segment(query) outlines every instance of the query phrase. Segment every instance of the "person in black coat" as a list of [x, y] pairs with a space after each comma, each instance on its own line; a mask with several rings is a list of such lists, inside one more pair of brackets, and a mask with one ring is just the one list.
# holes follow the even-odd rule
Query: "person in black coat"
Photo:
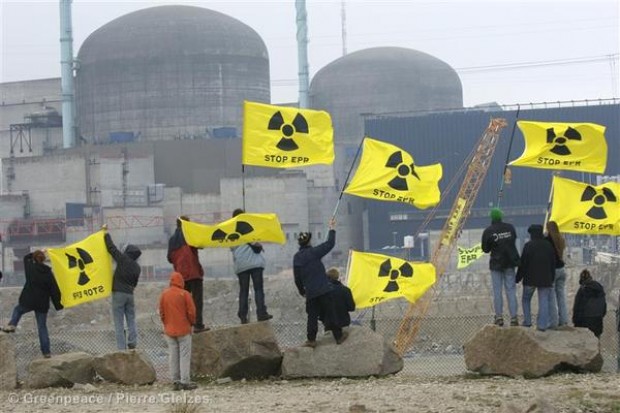
[[[351, 323], [349, 312], [355, 311], [355, 303], [350, 289], [339, 281], [339, 271], [335, 268], [330, 268], [327, 272], [328, 279], [332, 285], [332, 297], [334, 304], [334, 316], [332, 323], [342, 328], [349, 326]], [[332, 327], [329, 325], [325, 325], [325, 331], [329, 331]]]
[[[112, 240], [110, 234], [106, 233], [104, 237], [107, 250], [116, 262], [116, 267], [113, 275], [112, 292], [112, 304], [113, 316], [117, 346], [118, 350], [132, 349], [136, 348], [137, 340], [136, 318], [135, 313], [134, 290], [138, 283], [139, 277], [141, 272], [141, 268], [137, 261], [141, 254], [141, 250], [136, 246], [132, 244], [128, 244], [121, 253]], [[125, 337], [125, 319], [127, 323], [127, 337]], [[103, 229], [107, 229], [104, 225]]]
[[325, 317], [324, 321], [329, 325], [337, 344], [341, 344], [346, 338], [341, 327], [331, 324], [334, 317], [334, 306], [332, 298], [332, 286], [327, 277], [325, 268], [321, 259], [332, 250], [335, 245], [335, 221], [333, 218], [329, 224], [328, 240], [314, 248], [311, 244], [311, 232], [301, 232], [298, 237], [299, 251], [294, 255], [293, 264], [294, 280], [299, 292], [306, 300], [307, 324], [307, 341], [303, 346], [316, 347], [316, 338], [318, 331], [318, 322], [321, 315]]
[[518, 283], [523, 279], [523, 291], [522, 302], [524, 317], [524, 326], [531, 326], [531, 300], [535, 290], [538, 290], [538, 308], [537, 329], [544, 332], [550, 325], [550, 315], [549, 310], [556, 265], [556, 256], [554, 248], [548, 241], [544, 239], [542, 225], [533, 224], [529, 227], [530, 239], [524, 246], [516, 279]]
[[573, 323], [575, 327], [585, 327], [590, 329], [598, 339], [603, 331], [603, 319], [607, 311], [605, 294], [603, 286], [598, 282], [593, 280], [589, 271], [585, 269], [581, 272], [579, 281], [580, 287], [575, 297], [573, 311]]
[[43, 251], [37, 250], [32, 253], [27, 254], [24, 258], [24, 265], [26, 281], [19, 298], [18, 305], [14, 308], [10, 322], [3, 330], [6, 332], [14, 332], [22, 316], [29, 312], [34, 311], [36, 320], [41, 352], [47, 359], [51, 356], [49, 335], [46, 323], [51, 300], [56, 310], [64, 309], [61, 303], [61, 294], [50, 267], [43, 263], [45, 259], [45, 255]]

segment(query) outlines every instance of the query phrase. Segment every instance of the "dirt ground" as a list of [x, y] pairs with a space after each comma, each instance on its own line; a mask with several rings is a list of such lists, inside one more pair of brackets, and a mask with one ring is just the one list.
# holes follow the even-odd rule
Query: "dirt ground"
[[398, 375], [385, 378], [317, 380], [280, 380], [253, 382], [201, 383], [198, 389], [190, 392], [173, 392], [167, 384], [139, 387], [131, 387], [105, 384], [69, 389], [21, 390], [0, 392], [3, 412], [119, 412], [128, 413], [159, 412], [182, 413], [215, 412], [354, 412], [462, 412], [481, 413], [502, 411], [507, 403], [525, 410], [534, 403], [548, 403], [554, 410], [534, 410], [538, 412], [569, 412], [573, 413], [620, 412], [620, 374], [592, 374], [586, 375], [564, 374], [533, 380], [492, 377], [464, 376], [434, 379]]

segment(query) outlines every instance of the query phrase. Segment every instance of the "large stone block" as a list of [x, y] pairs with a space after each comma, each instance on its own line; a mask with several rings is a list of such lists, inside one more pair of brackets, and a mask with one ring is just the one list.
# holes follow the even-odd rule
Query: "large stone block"
[[562, 371], [581, 372], [599, 372], [602, 367], [603, 360], [599, 350], [598, 340], [588, 329], [567, 327], [560, 330], [548, 330], [542, 333], [533, 328], [517, 327], [500, 327], [493, 325], [486, 325], [464, 344], [464, 355], [467, 368], [472, 371], [487, 375], [496, 375], [534, 377], [539, 377]]
[[236, 380], [244, 378], [251, 379], [264, 378], [279, 374], [282, 356], [270, 322], [258, 322], [199, 333], [192, 336], [192, 351], [191, 368], [192, 376], [199, 377], [211, 377], [215, 378], [228, 377]]
[[26, 385], [31, 388], [62, 387], [69, 387], [76, 383], [93, 383], [95, 376], [95, 372], [93, 366], [93, 356], [83, 352], [73, 352], [54, 356], [48, 359], [45, 358], [33, 360], [28, 367], [28, 375]]
[[287, 378], [328, 377], [352, 377], [383, 376], [399, 372], [403, 367], [403, 359], [383, 336], [365, 327], [352, 326], [344, 330], [348, 332], [348, 337], [341, 345], [337, 345], [331, 334], [322, 335], [317, 340], [316, 348], [302, 347], [293, 348], [285, 351], [282, 363], [282, 377]]
[[0, 332], [0, 390], [8, 390], [15, 389], [17, 384], [17, 369], [15, 353], [15, 347], [12, 339], [9, 334]]
[[139, 385], [152, 384], [156, 379], [156, 371], [150, 359], [144, 352], [137, 350], [130, 350], [126, 351], [119, 351], [106, 354], [95, 358], [94, 363], [94, 367], [97, 374], [107, 381], [130, 385]]

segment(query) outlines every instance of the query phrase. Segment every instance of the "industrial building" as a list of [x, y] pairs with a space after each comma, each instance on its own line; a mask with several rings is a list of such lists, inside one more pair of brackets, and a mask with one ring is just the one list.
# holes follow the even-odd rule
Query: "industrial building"
[[[419, 210], [402, 203], [365, 201], [364, 229], [367, 249], [380, 250], [388, 246], [394, 250], [402, 248], [404, 236], [418, 234], [414, 248], [407, 252], [412, 256], [427, 259], [432, 251], [433, 235], [442, 230], [463, 180], [463, 175], [458, 175], [458, 171], [493, 117], [507, 119], [508, 125], [503, 131], [487, 174], [466, 224], [461, 245], [469, 247], [480, 241], [480, 232], [473, 231], [471, 236], [466, 231], [484, 228], [490, 224], [489, 209], [500, 201], [506, 220], [514, 224], [522, 245], [528, 239], [527, 228], [532, 223], [542, 224], [545, 220], [553, 170], [509, 166], [511, 181], [504, 184], [501, 199], [499, 193], [506, 161], [517, 159], [524, 149], [524, 140], [520, 130], [516, 127], [511, 147], [512, 131], [517, 114], [517, 107], [503, 108], [497, 104], [487, 108], [471, 108], [460, 110], [374, 115], [367, 116], [365, 122], [365, 135], [395, 144], [411, 153], [417, 164], [424, 165], [441, 162], [444, 173], [440, 185], [442, 192], [441, 202], [432, 220], [423, 226], [431, 210]], [[586, 173], [563, 171], [560, 176], [597, 185], [604, 179], [617, 180], [620, 176], [620, 99], [601, 100], [533, 105], [522, 105], [517, 119], [550, 122], [590, 122], [605, 125], [608, 150], [607, 168], [604, 176]], [[617, 249], [617, 237], [600, 236], [601, 249]], [[583, 242], [586, 237], [576, 237], [575, 241]], [[452, 185], [452, 191], [445, 190]]]
[[[144, 251], [140, 260], [146, 278], [169, 272], [165, 249], [178, 215], [184, 214], [199, 222], [213, 223], [228, 219], [233, 209], [244, 206], [248, 212], [272, 212], [278, 214], [287, 238], [285, 245], [270, 245], [266, 247], [267, 274], [290, 269], [298, 232], [310, 230], [318, 242], [325, 238], [329, 221], [364, 134], [410, 149], [420, 164], [442, 162], [444, 169], [443, 187], [453, 176], [492, 115], [513, 119], [514, 112], [491, 113], [480, 109], [464, 110], [461, 82], [454, 69], [441, 60], [420, 51], [391, 47], [374, 48], [347, 54], [318, 71], [309, 88], [309, 107], [330, 112], [335, 128], [336, 159], [333, 165], [290, 169], [261, 168], [241, 165], [242, 101], [270, 102], [270, 59], [264, 42], [256, 31], [236, 19], [208, 9], [189, 6], [163, 6], [140, 10], [113, 20], [91, 34], [78, 51], [73, 70], [75, 85], [75, 139], [68, 147], [63, 135], [63, 107], [67, 105], [60, 78], [0, 83], [0, 156], [2, 163], [0, 198], [0, 231], [3, 235], [1, 271], [10, 276], [21, 276], [21, 258], [30, 248], [59, 246], [77, 241], [106, 223], [116, 242], [139, 244]], [[348, 248], [379, 248], [413, 231], [425, 212], [390, 203], [378, 203], [344, 195], [338, 211], [338, 243], [327, 264], [345, 265]], [[609, 138], [618, 139], [618, 103], [611, 105], [525, 111], [521, 114], [545, 120], [575, 119], [607, 124]], [[522, 180], [538, 177], [537, 172], [514, 170], [512, 188], [507, 190], [504, 205], [534, 209], [538, 215], [544, 202], [544, 179], [532, 186], [522, 186]], [[232, 276], [231, 253], [226, 249], [206, 249], [199, 252], [208, 276]], [[484, 209], [492, 200], [507, 143], [506, 130], [476, 208]], [[610, 159], [618, 158], [618, 145], [610, 143]], [[441, 207], [449, 209], [452, 200], [448, 194]], [[487, 221], [470, 219], [469, 226], [481, 225]], [[516, 136], [513, 154], [518, 151], [520, 138]], [[431, 228], [439, 228], [440, 215]]]

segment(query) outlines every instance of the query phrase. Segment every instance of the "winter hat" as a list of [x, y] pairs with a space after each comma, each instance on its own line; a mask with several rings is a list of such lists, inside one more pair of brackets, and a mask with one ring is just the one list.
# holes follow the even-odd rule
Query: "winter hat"
[[310, 242], [312, 234], [309, 232], [301, 232], [298, 237], [298, 242], [300, 246], [304, 246], [308, 244]]
[[528, 233], [532, 235], [541, 235], [542, 237], [543, 231], [543, 226], [539, 224], [531, 224], [528, 229]]
[[497, 208], [491, 208], [489, 216], [491, 217], [492, 221], [498, 221], [502, 219], [503, 215], [503, 213], [501, 209]]

